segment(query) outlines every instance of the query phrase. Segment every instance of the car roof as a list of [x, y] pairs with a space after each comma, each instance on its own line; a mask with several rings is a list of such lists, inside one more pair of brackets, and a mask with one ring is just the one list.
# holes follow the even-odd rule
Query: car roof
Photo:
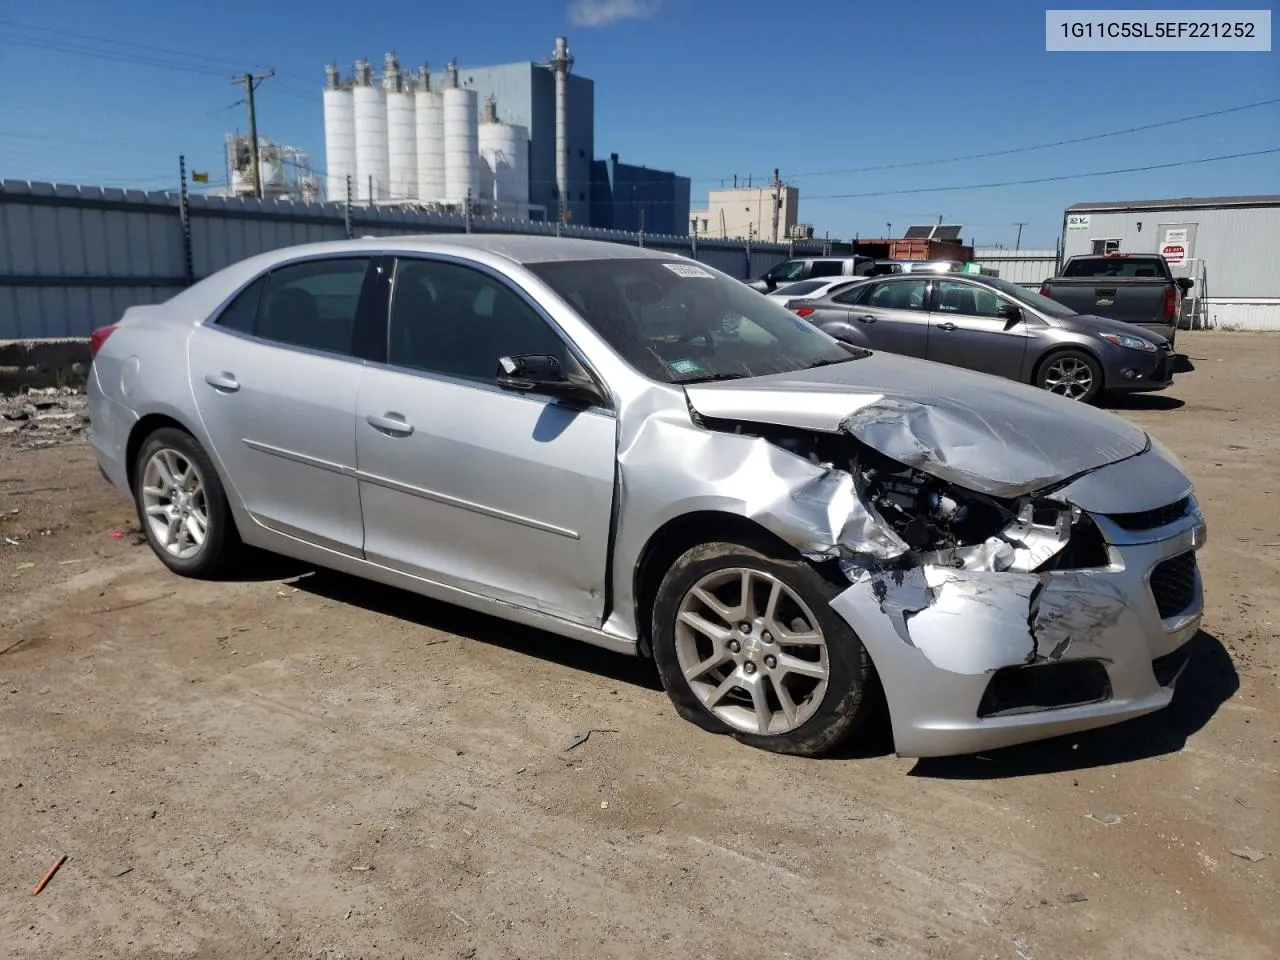
[[547, 262], [602, 259], [688, 259], [680, 254], [611, 241], [536, 235], [492, 233], [450, 234], [432, 234], [372, 236], [291, 246], [276, 249], [259, 256], [263, 264], [273, 259], [283, 261], [301, 257], [364, 252], [371, 247], [389, 251], [469, 255], [479, 253], [499, 257], [521, 265]]

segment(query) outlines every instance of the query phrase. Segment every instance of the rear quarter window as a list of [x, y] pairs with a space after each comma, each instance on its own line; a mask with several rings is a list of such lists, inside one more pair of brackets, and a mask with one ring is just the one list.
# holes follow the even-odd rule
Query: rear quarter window
[[267, 283], [267, 275], [264, 274], [243, 290], [229, 303], [215, 320], [215, 324], [219, 327], [251, 335], [255, 333], [255, 326], [263, 291]]

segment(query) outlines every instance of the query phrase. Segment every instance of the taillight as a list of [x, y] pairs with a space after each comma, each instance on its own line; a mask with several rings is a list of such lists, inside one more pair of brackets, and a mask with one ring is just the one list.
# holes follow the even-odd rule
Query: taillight
[[1048, 298], [1050, 295], [1050, 288], [1048, 284], [1044, 284], [1040, 289], [1039, 294], [1044, 297]]
[[797, 315], [802, 318], [806, 318], [814, 313], [815, 313], [815, 308], [808, 306], [800, 306], [802, 307], [792, 308]]
[[90, 359], [93, 360], [110, 335], [117, 329], [114, 324], [109, 326], [100, 327], [92, 331], [90, 338]]
[[1166, 290], [1163, 307], [1163, 313], [1166, 318], [1176, 318], [1177, 314], [1177, 291], [1175, 287], [1171, 287]]

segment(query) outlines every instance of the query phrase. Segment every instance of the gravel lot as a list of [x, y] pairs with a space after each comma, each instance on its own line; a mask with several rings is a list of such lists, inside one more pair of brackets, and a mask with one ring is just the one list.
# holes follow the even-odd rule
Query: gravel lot
[[[721, 958], [929, 957], [1272, 958], [1280, 954], [1280, 516], [1279, 335], [1181, 333], [1192, 366], [1167, 393], [1125, 402], [1119, 409], [1185, 458], [1208, 518], [1211, 538], [1201, 555], [1209, 604], [1193, 665], [1169, 710], [1110, 730], [969, 758], [915, 762], [893, 756], [882, 723], [855, 755], [819, 761], [769, 756], [680, 722], [644, 664], [346, 577], [266, 560], [234, 582], [206, 584], [173, 578], [138, 540], [132, 508], [101, 481], [83, 435], [60, 425], [57, 444], [32, 444], [34, 427], [0, 438], [0, 952], [13, 957], [198, 957]], [[62, 852], [70, 857], [37, 898], [31, 890]], [[572, 736], [589, 729], [589, 740], [566, 752]]]

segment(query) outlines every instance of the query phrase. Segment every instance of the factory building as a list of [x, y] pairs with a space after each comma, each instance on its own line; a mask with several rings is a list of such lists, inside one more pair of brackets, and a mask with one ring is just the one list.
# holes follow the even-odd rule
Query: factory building
[[797, 224], [799, 200], [798, 188], [779, 183], [757, 187], [749, 186], [708, 191], [708, 208], [689, 212], [689, 232], [708, 237], [740, 239], [775, 242], [812, 236], [812, 227]]
[[591, 191], [592, 205], [591, 226], [666, 235], [685, 235], [688, 231], [691, 186], [689, 179], [672, 173], [620, 162], [618, 153], [613, 153], [608, 160], [596, 160], [592, 166]]
[[[423, 64], [413, 74], [403, 71], [395, 54], [386, 54], [380, 79], [367, 61], [358, 61], [351, 76], [344, 79], [336, 66], [329, 66], [324, 98], [327, 196], [343, 200], [350, 175], [354, 202], [365, 204], [423, 204], [460, 208], [469, 203], [476, 214], [539, 220], [565, 219], [575, 224], [609, 226], [619, 215], [610, 196], [594, 197], [598, 166], [594, 161], [594, 81], [571, 72], [574, 61], [565, 38], [559, 37], [547, 61], [461, 68], [452, 62], [438, 75]], [[647, 171], [652, 179], [682, 180], [685, 185], [684, 223], [687, 219], [687, 180], [659, 171]], [[621, 198], [635, 209], [635, 196]], [[606, 174], [601, 179], [604, 189], [611, 182]]]
[[1257, 330], [1280, 330], [1280, 275], [1273, 266], [1274, 252], [1280, 243], [1280, 195], [1259, 195], [1084, 203], [1074, 204], [1063, 213], [1063, 259], [1086, 254], [1129, 253], [1161, 253], [1175, 276], [1192, 278], [1194, 283], [1183, 306], [1187, 321], [1197, 326], [1226, 327]]

